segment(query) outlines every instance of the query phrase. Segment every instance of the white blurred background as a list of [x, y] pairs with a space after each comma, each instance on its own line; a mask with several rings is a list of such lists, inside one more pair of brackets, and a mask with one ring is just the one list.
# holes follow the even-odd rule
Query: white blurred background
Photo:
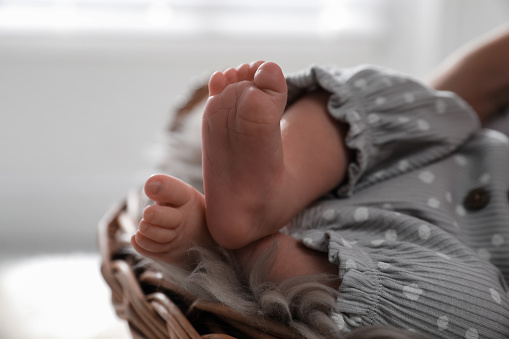
[[[424, 79], [451, 52], [465, 43], [509, 21], [509, 1], [505, 0], [143, 0], [0, 0], [0, 303], [11, 317], [23, 318], [24, 328], [5, 330], [7, 323], [0, 308], [0, 337], [8, 339], [35, 338], [60, 338], [46, 318], [60, 317], [61, 305], [49, 311], [34, 296], [60, 289], [77, 281], [64, 279], [55, 285], [52, 271], [61, 272], [63, 267], [86, 266], [91, 280], [86, 282], [76, 273], [88, 295], [95, 295], [99, 302], [93, 306], [83, 306], [90, 318], [108, 299], [97, 272], [96, 226], [103, 213], [131, 189], [139, 186], [155, 169], [154, 152], [170, 119], [169, 113], [180, 95], [213, 71], [259, 59], [276, 61], [288, 73], [315, 63], [348, 66], [364, 63], [384, 65]], [[92, 333], [65, 335], [62, 338], [90, 338], [107, 332], [108, 324]], [[17, 313], [11, 311], [9, 302], [19, 304], [23, 295], [29, 305]], [[36, 337], [29, 325], [37, 321], [47, 325]], [[90, 323], [98, 325], [97, 317]], [[33, 296], [25, 297], [30, 289]]]

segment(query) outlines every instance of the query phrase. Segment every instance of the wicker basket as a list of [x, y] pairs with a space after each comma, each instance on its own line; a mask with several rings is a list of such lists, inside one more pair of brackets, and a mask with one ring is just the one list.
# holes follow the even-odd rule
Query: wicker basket
[[[288, 327], [265, 318], [241, 317], [230, 309], [219, 303], [198, 299], [184, 292], [163, 279], [161, 273], [139, 263], [145, 260], [132, 249], [130, 238], [137, 228], [143, 209], [149, 202], [141, 190], [130, 193], [123, 202], [112, 207], [99, 223], [99, 244], [102, 257], [101, 273], [112, 291], [112, 302], [118, 316], [128, 322], [133, 338], [163, 339], [168, 338], [298, 338], [297, 334]], [[176, 112], [175, 118], [169, 128], [170, 132], [178, 129], [182, 119], [208, 96], [207, 86], [199, 86], [185, 103]]]

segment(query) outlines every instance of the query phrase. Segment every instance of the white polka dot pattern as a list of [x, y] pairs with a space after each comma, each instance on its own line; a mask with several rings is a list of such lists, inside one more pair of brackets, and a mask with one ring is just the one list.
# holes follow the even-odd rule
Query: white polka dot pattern
[[451, 259], [449, 256], [443, 253], [439, 252], [437, 252], [437, 256], [438, 256], [444, 259], [449, 260]]
[[412, 284], [407, 286], [406, 285], [403, 289], [403, 292], [404, 294], [409, 300], [416, 301], [419, 299], [423, 292], [423, 290], [416, 284]]
[[457, 205], [456, 208], [456, 214], [461, 217], [464, 217], [466, 215], [466, 211], [464, 207], [461, 205]]
[[479, 257], [484, 260], [489, 261], [491, 258], [491, 254], [488, 250], [484, 248], [479, 248], [477, 252]]
[[439, 99], [439, 100], [436, 101], [435, 106], [436, 112], [439, 114], [445, 114], [447, 106], [444, 100]]
[[363, 222], [368, 220], [369, 218], [369, 212], [367, 208], [365, 207], [360, 207], [356, 209], [354, 213], [354, 220], [358, 222]]
[[405, 93], [404, 98], [404, 100], [408, 103], [413, 103], [415, 100], [415, 95], [412, 93]]
[[345, 267], [346, 265], [346, 269], [357, 269], [357, 265], [355, 261], [351, 259], [348, 259], [346, 262]]
[[424, 120], [420, 119], [417, 122], [417, 126], [419, 130], [424, 131], [428, 131], [430, 128], [430, 126], [428, 122]]
[[468, 163], [468, 161], [465, 156], [461, 155], [456, 155], [455, 154], [454, 159], [459, 166], [463, 167], [467, 165]]
[[420, 226], [418, 231], [419, 237], [423, 240], [428, 240], [430, 236], [431, 232], [431, 230], [429, 226], [424, 224]]
[[389, 241], [396, 241], [397, 239], [397, 234], [396, 230], [392, 229], [385, 231], [385, 238]]
[[399, 162], [398, 167], [401, 171], [406, 171], [410, 166], [409, 162], [406, 160], [404, 159]]
[[437, 324], [439, 331], [443, 331], [447, 329], [449, 324], [449, 320], [447, 316], [448, 315], [442, 315], [444, 316], [440, 316], [437, 320]]
[[322, 214], [322, 218], [327, 221], [332, 221], [336, 218], [336, 214], [335, 210], [331, 209], [326, 209]]
[[375, 104], [378, 106], [380, 106], [386, 103], [386, 98], [384, 97], [379, 97], [375, 100]]
[[433, 197], [428, 199], [428, 203], [427, 203], [429, 207], [434, 208], [439, 208], [440, 206], [440, 201], [437, 199]]
[[361, 78], [356, 80], [355, 79], [354, 86], [360, 89], [365, 89], [367, 85], [367, 83], [365, 79]]
[[485, 173], [480, 177], [479, 182], [482, 184], [488, 184], [490, 182], [491, 178], [490, 174], [489, 173]]
[[382, 206], [382, 208], [388, 210], [392, 210], [394, 209], [392, 205], [393, 204], [388, 203], [384, 203]]
[[466, 332], [465, 334], [465, 338], [468, 339], [478, 339], [479, 337], [478, 332], [477, 330], [473, 328], [469, 328]]
[[496, 303], [501, 304], [501, 302], [502, 300], [500, 295], [495, 289], [491, 288], [490, 291], [491, 296]]
[[499, 234], [494, 234], [492, 237], [492, 243], [495, 247], [499, 247], [503, 245], [505, 242], [505, 240], [503, 236]]
[[435, 175], [430, 171], [424, 171], [419, 174], [419, 176], [420, 180], [425, 183], [428, 184], [429, 184], [433, 183], [435, 179]]
[[375, 124], [379, 122], [380, 120], [380, 119], [379, 115], [375, 113], [372, 113], [368, 115], [367, 119], [369, 124]]

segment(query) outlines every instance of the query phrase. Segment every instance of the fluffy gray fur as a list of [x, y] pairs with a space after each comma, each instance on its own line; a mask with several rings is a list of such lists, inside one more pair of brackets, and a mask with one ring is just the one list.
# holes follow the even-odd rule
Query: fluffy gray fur
[[164, 278], [188, 292], [202, 299], [218, 301], [226, 305], [239, 314], [247, 317], [256, 315], [266, 317], [286, 325], [292, 328], [306, 338], [343, 338], [331, 316], [335, 306], [338, 292], [323, 284], [329, 278], [325, 275], [295, 277], [277, 285], [268, 280], [268, 274], [273, 264], [273, 254], [278, 246], [275, 242], [271, 249], [255, 263], [254, 268], [246, 275], [239, 267], [233, 255], [227, 251], [220, 249], [213, 251], [199, 247], [191, 249], [199, 258], [195, 269], [190, 272], [162, 262], [157, 263], [158, 268], [163, 274]]
[[220, 249], [213, 251], [198, 247], [191, 249], [199, 258], [197, 265], [193, 271], [186, 271], [178, 267], [161, 262], [153, 263], [163, 274], [164, 278], [195, 296], [207, 300], [218, 301], [230, 307], [233, 311], [246, 317], [253, 316], [259, 316], [266, 317], [288, 326], [305, 339], [428, 339], [424, 335], [404, 330], [380, 326], [371, 326], [360, 328], [347, 334], [342, 334], [331, 316], [334, 310], [339, 295], [337, 291], [328, 287], [325, 283], [330, 278], [325, 275], [302, 276], [289, 279], [277, 285], [271, 282], [267, 278], [273, 263], [274, 253], [277, 247], [277, 243], [255, 263], [253, 270], [246, 276], [238, 266], [234, 256], [227, 251]]
[[[292, 328], [303, 337], [313, 339], [332, 338], [359, 339], [426, 339], [422, 335], [407, 331], [377, 326], [361, 328], [346, 335], [342, 335], [331, 316], [334, 310], [339, 293], [323, 284], [330, 278], [325, 275], [299, 277], [290, 279], [278, 285], [271, 283], [267, 278], [273, 263], [272, 259], [277, 243], [255, 263], [253, 270], [246, 275], [238, 266], [234, 256], [229, 252], [219, 248], [215, 251], [197, 247], [190, 249], [199, 259], [194, 270], [190, 272], [161, 262], [154, 263], [168, 280], [199, 298], [219, 301], [242, 315], [259, 315], [273, 319]], [[203, 193], [201, 138], [201, 117], [202, 107], [198, 107], [183, 122], [178, 131], [169, 134], [167, 145], [159, 162], [161, 170], [183, 180]]]
[[203, 191], [202, 162], [201, 127], [203, 106], [200, 106], [183, 119], [177, 130], [167, 134], [159, 158], [157, 160], [159, 169], [161, 172], [170, 174], [178, 178], [192, 186], [202, 193]]

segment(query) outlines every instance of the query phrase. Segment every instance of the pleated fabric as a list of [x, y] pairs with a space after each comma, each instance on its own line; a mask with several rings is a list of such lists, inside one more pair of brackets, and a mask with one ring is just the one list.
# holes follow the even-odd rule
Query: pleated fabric
[[342, 281], [335, 320], [341, 330], [348, 332], [360, 326], [379, 324], [412, 330], [438, 338], [509, 338], [509, 297], [507, 285], [509, 278], [509, 140], [504, 134], [490, 130], [482, 130], [475, 112], [454, 93], [437, 91], [409, 77], [393, 71], [371, 66], [362, 66], [350, 69], [314, 66], [286, 77], [289, 87], [289, 105], [306, 93], [320, 88], [331, 93], [328, 109], [333, 117], [349, 126], [345, 144], [356, 153], [348, 168], [348, 177], [342, 185], [299, 215], [287, 231], [310, 248], [328, 253], [330, 261], [338, 265]]

